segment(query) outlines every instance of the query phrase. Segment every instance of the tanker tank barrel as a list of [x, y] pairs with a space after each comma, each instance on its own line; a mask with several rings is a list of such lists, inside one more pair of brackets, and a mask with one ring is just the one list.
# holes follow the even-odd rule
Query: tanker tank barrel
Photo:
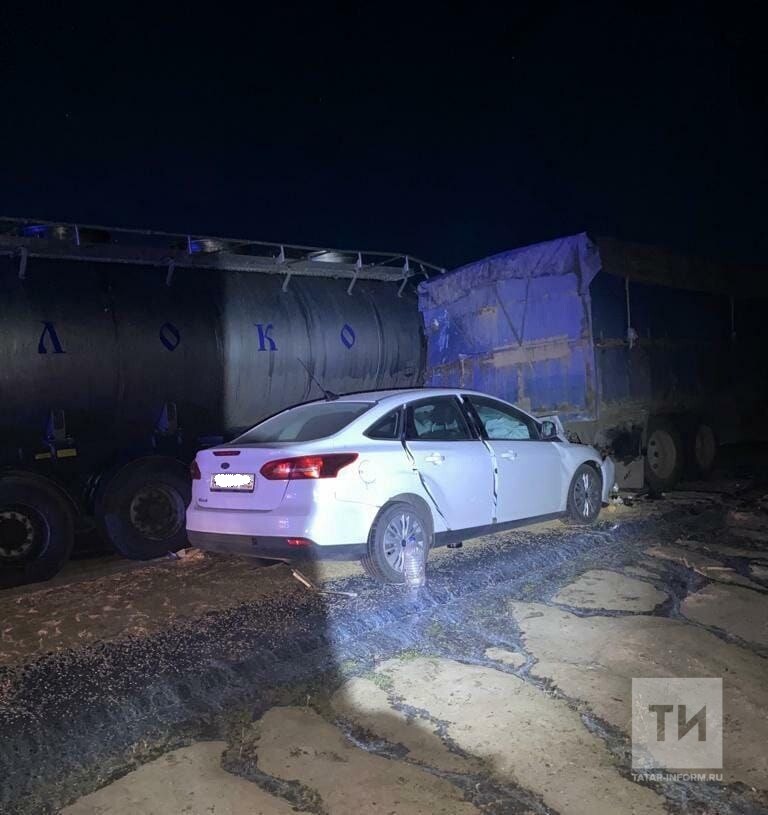
[[[20, 549], [0, 562], [0, 586], [49, 578], [63, 565], [73, 545], [73, 529], [89, 518], [117, 550], [130, 558], [152, 558], [187, 545], [184, 518], [190, 494], [188, 466], [205, 440], [224, 439], [281, 409], [317, 396], [313, 378], [333, 393], [419, 385], [423, 378], [425, 346], [416, 299], [416, 284], [441, 268], [396, 252], [372, 252], [19, 219], [0, 219], [0, 364], [4, 384], [0, 420], [0, 523], [13, 523]], [[22, 522], [2, 507], [30, 506]], [[51, 434], [51, 416], [64, 431]]]

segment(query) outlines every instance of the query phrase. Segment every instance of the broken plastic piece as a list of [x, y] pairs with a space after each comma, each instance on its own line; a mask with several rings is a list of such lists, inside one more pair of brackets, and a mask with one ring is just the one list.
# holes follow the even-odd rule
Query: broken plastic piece
[[403, 572], [406, 586], [410, 588], [419, 588], [425, 585], [426, 581], [426, 570], [425, 566], [426, 554], [425, 549], [416, 539], [413, 535], [404, 543]]
[[355, 598], [359, 595], [355, 592], [349, 592], [325, 589], [319, 587], [297, 569], [291, 569], [292, 576], [310, 590], [320, 594], [342, 596], [351, 598]]
[[318, 591], [318, 587], [307, 578], [299, 571], [295, 569], [292, 569], [292, 576], [296, 579], [306, 587], [312, 590]]

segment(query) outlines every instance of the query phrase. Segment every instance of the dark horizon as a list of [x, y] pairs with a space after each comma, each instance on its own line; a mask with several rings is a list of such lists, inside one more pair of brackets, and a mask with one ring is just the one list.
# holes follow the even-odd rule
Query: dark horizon
[[768, 263], [768, 237], [762, 223], [762, 200], [766, 186], [766, 117], [761, 48], [749, 20], [678, 8], [634, 14], [602, 3], [576, 8], [518, 3], [510, 10], [477, 16], [409, 10], [408, 19], [384, 18], [375, 10], [344, 5], [334, 17], [294, 4], [245, 21], [237, 18], [112, 20], [54, 11], [43, 16], [23, 7], [8, 12], [1, 68], [6, 101], [0, 210], [5, 215], [292, 243], [407, 252], [448, 268], [504, 250], [582, 231], [740, 262]]

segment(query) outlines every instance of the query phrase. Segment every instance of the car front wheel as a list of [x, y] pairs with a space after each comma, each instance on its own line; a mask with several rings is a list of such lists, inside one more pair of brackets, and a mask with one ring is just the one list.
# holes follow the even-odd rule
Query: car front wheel
[[587, 464], [583, 464], [576, 470], [569, 488], [567, 507], [567, 516], [572, 522], [585, 525], [592, 524], [596, 519], [601, 509], [602, 495], [602, 478], [595, 468]]
[[361, 559], [362, 566], [367, 575], [379, 582], [400, 584], [404, 582], [403, 566], [406, 544], [412, 543], [427, 554], [432, 542], [432, 526], [431, 521], [423, 510], [409, 503], [397, 502], [387, 506], [379, 513], [370, 530], [367, 547], [367, 552]]

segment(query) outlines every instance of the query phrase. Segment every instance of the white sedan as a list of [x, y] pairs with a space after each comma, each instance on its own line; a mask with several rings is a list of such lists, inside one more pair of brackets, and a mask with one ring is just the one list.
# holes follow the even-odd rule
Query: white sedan
[[557, 436], [553, 422], [542, 422], [510, 404], [490, 396], [461, 389], [427, 388], [356, 393], [295, 406], [263, 421], [227, 445], [199, 452], [192, 466], [193, 490], [186, 518], [189, 541], [202, 549], [262, 557], [360, 557], [367, 574], [383, 582], [402, 582], [404, 547], [409, 540], [424, 549], [563, 515], [581, 523], [593, 523], [613, 484], [613, 464], [590, 446], [570, 443]]

